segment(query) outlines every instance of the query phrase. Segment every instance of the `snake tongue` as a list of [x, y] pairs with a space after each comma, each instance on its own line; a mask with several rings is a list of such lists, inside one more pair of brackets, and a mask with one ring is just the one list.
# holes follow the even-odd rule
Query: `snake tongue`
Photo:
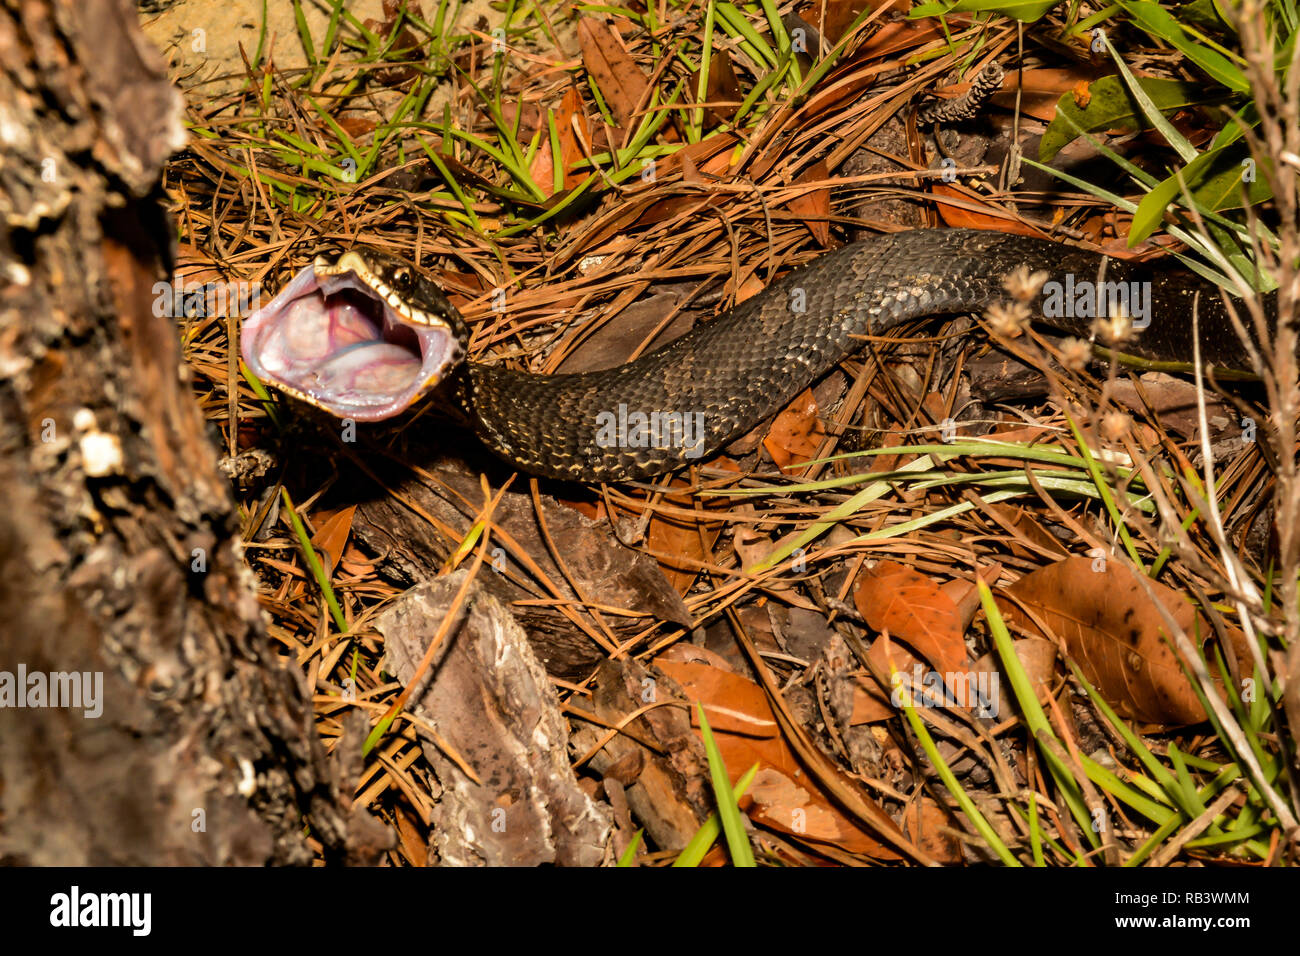
[[441, 379], [457, 357], [457, 341], [447, 327], [410, 324], [350, 273], [319, 277], [311, 266], [302, 270], [269, 304], [250, 315], [243, 326], [242, 353], [246, 365], [257, 377], [339, 417], [365, 421], [383, 420], [404, 410]]

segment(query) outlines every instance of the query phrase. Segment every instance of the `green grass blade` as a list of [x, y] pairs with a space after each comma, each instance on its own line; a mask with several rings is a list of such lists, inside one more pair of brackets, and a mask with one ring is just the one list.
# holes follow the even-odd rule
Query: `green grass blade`
[[[678, 856], [672, 865], [674, 867], [694, 867], [699, 865], [721, 832], [721, 824], [716, 810], [702, 825]], [[734, 788], [734, 794], [737, 801], [744, 794], [759, 770], [759, 765], [756, 761], [737, 782]]]
[[701, 731], [708, 760], [717, 807], [717, 811], [730, 853], [733, 867], [754, 867], [755, 863], [748, 835], [743, 824], [742, 817], [726, 768], [707, 720], [702, 703], [697, 702], [697, 707]]

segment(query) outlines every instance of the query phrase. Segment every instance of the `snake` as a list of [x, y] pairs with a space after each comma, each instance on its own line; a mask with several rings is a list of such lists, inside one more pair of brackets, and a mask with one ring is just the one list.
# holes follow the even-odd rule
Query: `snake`
[[[243, 323], [240, 354], [256, 378], [338, 418], [371, 423], [399, 416], [434, 391], [442, 394], [492, 452], [520, 471], [565, 481], [610, 482], [654, 477], [701, 461], [752, 430], [864, 344], [914, 319], [976, 313], [1013, 301], [1007, 277], [1023, 267], [1035, 275], [1028, 291], [1033, 320], [1083, 340], [1095, 340], [1096, 319], [1124, 312], [1133, 335], [1118, 351], [1156, 362], [1190, 363], [1194, 353], [1193, 308], [1203, 365], [1229, 371], [1251, 372], [1252, 352], [1236, 333], [1220, 287], [1179, 269], [1112, 258], [1096, 251], [1029, 236], [959, 228], [905, 230], [846, 244], [791, 270], [748, 299], [657, 349], [615, 368], [577, 373], [543, 374], [468, 360], [468, 326], [433, 277], [397, 256], [360, 244], [336, 257], [319, 256]], [[1276, 303], [1265, 296], [1267, 319], [1276, 323]]]

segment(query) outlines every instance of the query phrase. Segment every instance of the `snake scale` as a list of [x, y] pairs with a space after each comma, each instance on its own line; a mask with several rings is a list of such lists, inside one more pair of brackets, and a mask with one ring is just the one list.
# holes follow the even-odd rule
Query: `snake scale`
[[1196, 299], [1203, 360], [1220, 368], [1250, 371], [1250, 362], [1232, 327], [1218, 288], [1181, 271], [1114, 260], [1095, 252], [1029, 237], [965, 229], [917, 229], [848, 244], [786, 274], [753, 297], [651, 353], [613, 369], [575, 374], [544, 375], [464, 361], [467, 332], [459, 316], [431, 279], [401, 260], [364, 247], [304, 269], [274, 300], [245, 320], [242, 345], [244, 361], [259, 378], [341, 418], [371, 421], [393, 417], [439, 385], [490, 449], [521, 470], [550, 478], [612, 482], [662, 474], [709, 455], [760, 423], [872, 337], [919, 317], [975, 312], [1009, 299], [1003, 279], [1019, 266], [1048, 273], [1034, 317], [1062, 332], [1088, 339], [1095, 319], [1079, 291], [1101, 282], [1133, 293], [1132, 315], [1144, 329], [1123, 351], [1157, 361], [1192, 361], [1192, 308]]

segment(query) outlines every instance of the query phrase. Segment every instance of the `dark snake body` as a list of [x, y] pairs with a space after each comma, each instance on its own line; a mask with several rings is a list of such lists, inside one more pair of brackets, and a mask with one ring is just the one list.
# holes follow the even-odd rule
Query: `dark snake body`
[[[950, 229], [906, 231], [845, 246], [789, 273], [756, 296], [650, 354], [605, 372], [544, 376], [470, 362], [453, 379], [453, 396], [483, 441], [501, 457], [525, 471], [555, 478], [586, 481], [612, 481], [658, 475], [709, 455], [760, 423], [863, 344], [862, 336], [880, 336], [904, 322], [924, 316], [972, 312], [1009, 299], [1002, 280], [1019, 265], [1049, 273], [1049, 282], [1097, 282], [1105, 262], [1104, 282], [1150, 283], [1150, 326], [1122, 350], [1157, 361], [1192, 362], [1192, 303], [1196, 295], [1204, 362], [1247, 372], [1251, 366], [1230, 322], [1218, 288], [1187, 274], [1110, 259], [1096, 253], [1033, 238], [983, 231]], [[629, 412], [699, 414], [704, 438], [688, 458], [681, 447], [596, 442], [600, 417], [619, 414], [620, 405]], [[1068, 334], [1090, 337], [1092, 317], [1042, 316], [1042, 322]]]

